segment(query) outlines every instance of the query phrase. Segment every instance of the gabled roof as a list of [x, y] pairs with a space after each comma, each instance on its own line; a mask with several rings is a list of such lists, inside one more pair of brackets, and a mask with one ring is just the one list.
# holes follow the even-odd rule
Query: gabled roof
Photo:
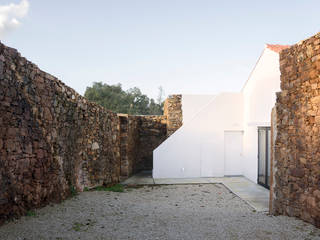
[[262, 56], [265, 51], [265, 49], [269, 49], [274, 52], [279, 53], [283, 50], [290, 47], [290, 45], [271, 44], [266, 44], [264, 49], [256, 63], [247, 80], [241, 90], [242, 91], [243, 91], [248, 82], [252, 75], [260, 60]]
[[275, 52], [280, 53], [281, 51], [282, 50], [287, 48], [291, 46], [290, 45], [286, 45], [272, 44], [266, 44], [266, 48], [267, 48]]

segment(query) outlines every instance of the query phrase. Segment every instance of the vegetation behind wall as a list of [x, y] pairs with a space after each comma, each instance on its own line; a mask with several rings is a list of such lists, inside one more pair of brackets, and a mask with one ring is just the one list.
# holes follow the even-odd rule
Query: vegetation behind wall
[[87, 87], [85, 94], [85, 97], [90, 100], [99, 104], [107, 109], [117, 113], [127, 114], [134, 115], [163, 115], [163, 103], [162, 99], [164, 94], [162, 87], [159, 87], [159, 95], [157, 100], [150, 99], [144, 94], [137, 87], [124, 91], [121, 86], [121, 84], [113, 85], [104, 84], [100, 82], [95, 82], [92, 87]]

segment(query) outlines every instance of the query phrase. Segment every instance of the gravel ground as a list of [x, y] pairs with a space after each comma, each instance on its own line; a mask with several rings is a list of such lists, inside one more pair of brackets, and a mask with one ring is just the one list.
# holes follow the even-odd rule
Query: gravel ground
[[311, 225], [299, 220], [282, 216], [275, 217], [262, 213], [258, 213], [222, 185], [217, 184], [191, 185], [149, 186], [138, 188], [127, 188], [124, 193], [91, 191], [82, 193], [75, 197], [60, 204], [49, 206], [35, 211], [36, 215], [22, 218], [8, 223], [0, 227], [0, 239], [16, 240], [21, 239], [29, 240], [54, 239], [136, 239], [140, 240], [155, 239], [221, 239], [225, 240], [232, 239], [260, 239], [266, 240], [271, 239], [294, 240], [320, 239], [320, 230]]

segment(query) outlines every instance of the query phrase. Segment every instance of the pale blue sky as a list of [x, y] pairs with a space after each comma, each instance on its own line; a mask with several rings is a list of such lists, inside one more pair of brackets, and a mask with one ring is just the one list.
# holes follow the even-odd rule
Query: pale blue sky
[[[136, 86], [151, 97], [157, 97], [158, 86], [162, 86], [167, 94], [179, 93], [196, 94], [213, 94], [223, 91], [239, 91], [245, 82], [263, 49], [265, 43], [278, 44], [293, 44], [320, 31], [320, 0], [279, 0], [259, 1], [255, 0], [229, 1], [201, 0], [57, 0], [29, 0], [29, 10], [26, 16], [20, 19], [20, 26], [6, 34], [1, 40], [6, 45], [16, 48], [26, 57], [35, 63], [42, 69], [56, 76], [81, 94], [96, 80], [112, 84], [121, 83], [125, 89]], [[0, 0], [0, 5], [12, 3], [18, 4], [21, 0]]]

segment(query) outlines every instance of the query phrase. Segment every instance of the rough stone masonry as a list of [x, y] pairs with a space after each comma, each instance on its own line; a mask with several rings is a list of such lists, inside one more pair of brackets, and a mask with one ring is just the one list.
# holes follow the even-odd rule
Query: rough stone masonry
[[167, 116], [167, 128], [168, 136], [172, 135], [175, 131], [181, 127], [183, 122], [182, 115], [183, 117], [182, 110], [182, 95], [171, 95], [165, 100], [164, 105], [164, 115]]
[[54, 77], [42, 71], [35, 65], [23, 58], [16, 50], [0, 44], [0, 165], [0, 216], [2, 220], [8, 217], [24, 214], [27, 209], [41, 206], [51, 201], [59, 201], [66, 198], [70, 193], [70, 187], [81, 191], [85, 186], [90, 187], [118, 181], [120, 168], [119, 133], [119, 121], [117, 115], [95, 104], [91, 103]]
[[152, 168], [152, 152], [167, 136], [166, 116], [128, 116], [129, 121], [125, 121], [122, 117], [98, 105], [88, 101], [53, 76], [42, 71], [34, 64], [26, 60], [15, 50], [0, 43], [0, 223], [11, 217], [23, 215], [29, 209], [42, 206], [50, 202], [58, 202], [68, 197], [72, 190], [82, 191], [86, 187], [90, 188], [100, 185], [118, 182], [121, 176], [127, 177], [137, 171], [147, 168]]
[[166, 139], [167, 135], [167, 116], [156, 116], [152, 115], [148, 116], [132, 116], [125, 114], [119, 114], [120, 122], [120, 148], [121, 162], [120, 166], [121, 170], [121, 178], [124, 179], [139, 171], [144, 170], [152, 170], [153, 166], [153, 150], [161, 143]]
[[282, 214], [297, 217], [314, 224], [320, 228], [320, 32], [318, 34], [291, 47], [282, 51], [280, 55], [281, 85], [281, 92], [277, 94], [275, 130], [276, 136], [274, 154], [274, 178], [272, 212], [275, 214]]

